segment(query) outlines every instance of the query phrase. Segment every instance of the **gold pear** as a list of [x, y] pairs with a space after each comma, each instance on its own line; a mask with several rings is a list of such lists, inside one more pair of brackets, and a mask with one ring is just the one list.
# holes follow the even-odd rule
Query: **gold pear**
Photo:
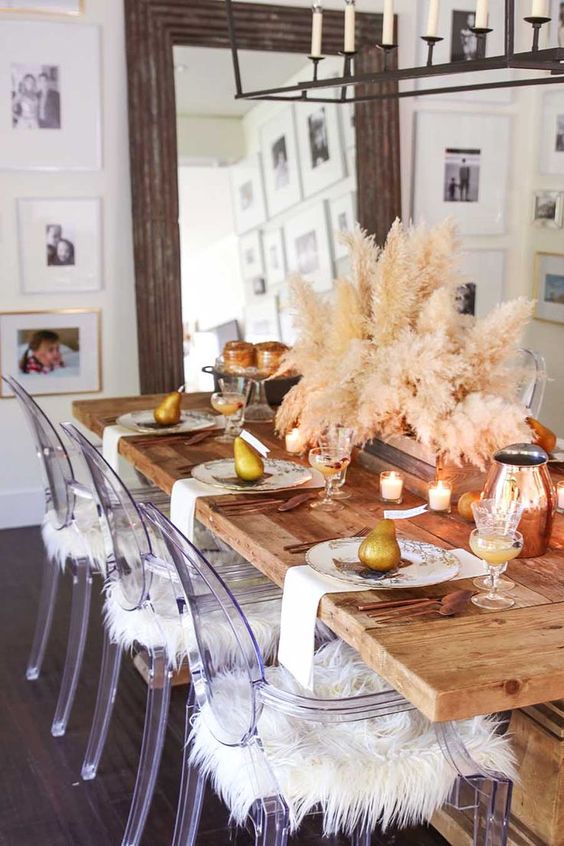
[[236, 475], [244, 481], [256, 481], [264, 475], [264, 464], [261, 456], [255, 449], [242, 438], [236, 437], [234, 441], [234, 458]]
[[526, 422], [527, 422], [534, 435], [534, 442], [543, 448], [547, 453], [551, 453], [555, 448], [557, 440], [555, 433], [545, 426], [539, 421], [532, 417], [528, 417]]
[[176, 425], [180, 422], [181, 416], [181, 390], [177, 390], [166, 395], [154, 411], [154, 418], [157, 424], [164, 427]]
[[362, 542], [359, 548], [358, 555], [360, 560], [367, 568], [382, 572], [386, 572], [398, 566], [401, 558], [400, 548], [396, 538], [396, 531], [394, 521], [389, 519], [382, 519]]

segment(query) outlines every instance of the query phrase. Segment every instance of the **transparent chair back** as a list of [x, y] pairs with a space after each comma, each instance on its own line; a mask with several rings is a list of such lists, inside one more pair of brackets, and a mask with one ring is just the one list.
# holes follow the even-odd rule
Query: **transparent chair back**
[[63, 424], [62, 428], [80, 450], [92, 479], [93, 487], [107, 527], [111, 546], [111, 555], [107, 564], [109, 577], [119, 579], [121, 589], [116, 598], [125, 610], [134, 610], [142, 605], [148, 595], [150, 584], [150, 574], [145, 565], [145, 559], [151, 552], [150, 542], [141, 516], [136, 505], [129, 492], [117, 475], [87, 438], [73, 424]]
[[48, 504], [47, 513], [55, 529], [59, 529], [71, 524], [75, 502], [73, 493], [74, 477], [72, 465], [67, 451], [55, 428], [46, 415], [20, 383], [11, 377], [3, 378], [16, 397], [30, 428], [45, 479]]
[[[264, 682], [264, 666], [261, 654], [253, 633], [236, 599], [223, 580], [197, 549], [153, 506], [140, 505], [142, 513], [162, 540], [179, 579], [190, 613], [182, 616], [194, 693], [199, 707], [207, 706], [204, 712], [210, 730], [219, 742], [229, 746], [245, 744], [255, 733], [260, 708], [255, 688], [258, 683]], [[225, 699], [218, 695], [222, 687], [222, 674], [226, 652], [232, 654], [241, 672], [241, 684], [237, 692], [237, 708], [225, 710]], [[216, 635], [221, 626], [222, 645]]]
[[518, 369], [520, 378], [518, 389], [518, 398], [529, 411], [529, 416], [538, 419], [543, 400], [547, 377], [545, 361], [543, 356], [531, 350], [523, 348], [518, 350], [514, 365]]

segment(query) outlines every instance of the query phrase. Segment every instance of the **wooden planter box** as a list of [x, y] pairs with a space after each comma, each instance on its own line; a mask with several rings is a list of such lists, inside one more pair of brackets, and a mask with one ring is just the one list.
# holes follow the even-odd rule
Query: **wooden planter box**
[[467, 490], [481, 490], [485, 482], [487, 473], [467, 463], [460, 467], [453, 465], [442, 465], [438, 468], [435, 454], [428, 450], [412, 438], [405, 436], [397, 436], [386, 442], [375, 439], [366, 445], [360, 455], [360, 461], [368, 467], [378, 472], [392, 468], [400, 469], [404, 473], [406, 488], [426, 498], [427, 484], [438, 477], [450, 481], [453, 487], [453, 494], [455, 499]]

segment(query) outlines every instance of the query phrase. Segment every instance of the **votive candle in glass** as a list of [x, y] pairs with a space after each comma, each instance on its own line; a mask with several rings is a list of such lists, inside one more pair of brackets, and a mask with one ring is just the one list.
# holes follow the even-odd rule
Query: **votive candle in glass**
[[285, 435], [285, 447], [287, 452], [293, 454], [303, 453], [305, 445], [303, 436], [299, 427], [295, 427]]
[[380, 473], [380, 496], [383, 501], [399, 504], [402, 500], [402, 495], [404, 480], [402, 474], [396, 471], [384, 471]]
[[557, 511], [560, 513], [564, 513], [564, 481], [559, 481], [557, 484]]
[[437, 512], [450, 513], [451, 509], [452, 486], [450, 482], [442, 480], [437, 480], [429, 484], [428, 489], [428, 500], [429, 510]]

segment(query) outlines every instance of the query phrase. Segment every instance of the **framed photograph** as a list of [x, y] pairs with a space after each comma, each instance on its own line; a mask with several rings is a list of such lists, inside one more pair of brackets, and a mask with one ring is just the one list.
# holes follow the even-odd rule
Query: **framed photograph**
[[561, 228], [563, 223], [563, 205], [564, 193], [556, 191], [535, 191], [533, 195], [533, 221], [536, 226], [548, 228]]
[[298, 203], [302, 196], [293, 106], [289, 106], [282, 110], [262, 127], [260, 133], [263, 170], [268, 213], [271, 217]]
[[559, 47], [564, 47], [564, 0], [552, 0], [551, 9], [550, 38], [550, 46]]
[[550, 174], [564, 174], [564, 91], [552, 91], [544, 94], [543, 101], [543, 111], [541, 125], [541, 133], [539, 172]]
[[280, 332], [277, 303], [277, 298], [273, 296], [264, 300], [259, 303], [254, 303], [245, 307], [245, 331], [244, 336], [246, 340], [252, 343], [257, 343], [267, 341], [280, 341]]
[[101, 200], [97, 198], [79, 199], [18, 199], [19, 244], [22, 294], [63, 292], [72, 293], [100, 290], [102, 286], [101, 227]]
[[333, 283], [333, 269], [325, 203], [321, 202], [316, 205], [304, 209], [287, 221], [284, 228], [289, 271], [299, 274], [313, 283], [315, 289], [319, 291], [329, 290]]
[[267, 288], [266, 281], [263, 277], [257, 276], [252, 281], [253, 292], [255, 296], [265, 295]]
[[356, 194], [352, 191], [338, 198], [329, 201], [329, 209], [332, 239], [333, 243], [333, 253], [337, 261], [348, 257], [348, 252], [345, 246], [341, 242], [339, 238], [339, 233], [348, 232], [352, 232], [354, 228], [356, 220]]
[[[98, 309], [61, 309], [54, 310], [0, 313], [0, 371], [2, 375], [11, 375], [17, 378], [32, 395], [39, 395], [96, 392], [101, 390], [101, 376], [100, 313]], [[0, 382], [0, 396], [13, 396], [4, 382]]]
[[320, 103], [300, 104], [295, 107], [300, 163], [304, 196], [309, 197], [345, 177], [345, 165], [337, 114], [338, 105], [330, 104], [325, 105]]
[[505, 230], [506, 191], [509, 155], [510, 118], [506, 116], [472, 113], [420, 112], [416, 115], [413, 205], [413, 215], [416, 222], [425, 221], [432, 226], [450, 215], [455, 218], [463, 235], [502, 234]]
[[0, 169], [19, 170], [97, 170], [101, 165], [100, 52], [99, 28], [91, 25], [12, 20], [0, 22], [0, 101], [5, 104], [0, 110]]
[[505, 255], [503, 250], [468, 250], [462, 254], [461, 271], [468, 280], [457, 292], [457, 301], [460, 313], [474, 315], [479, 318], [483, 317], [503, 300], [505, 284]]
[[265, 201], [260, 158], [260, 154], [256, 154], [237, 163], [230, 168], [230, 174], [233, 204], [237, 233], [243, 233], [264, 223], [266, 219], [266, 205]]
[[283, 230], [279, 227], [278, 229], [268, 230], [263, 232], [263, 246], [264, 260], [266, 276], [269, 286], [274, 286], [282, 284], [286, 278], [286, 262], [284, 245]]
[[21, 12], [27, 13], [32, 12], [57, 14], [78, 15], [83, 12], [84, 0], [0, 0], [0, 11]]
[[536, 301], [535, 317], [541, 320], [564, 324], [564, 254], [537, 253], [535, 259], [535, 282], [534, 295]]
[[239, 239], [239, 243], [241, 267], [242, 276], [244, 280], [251, 280], [258, 276], [264, 276], [264, 265], [262, 251], [261, 236], [259, 230], [255, 230], [246, 234]]

